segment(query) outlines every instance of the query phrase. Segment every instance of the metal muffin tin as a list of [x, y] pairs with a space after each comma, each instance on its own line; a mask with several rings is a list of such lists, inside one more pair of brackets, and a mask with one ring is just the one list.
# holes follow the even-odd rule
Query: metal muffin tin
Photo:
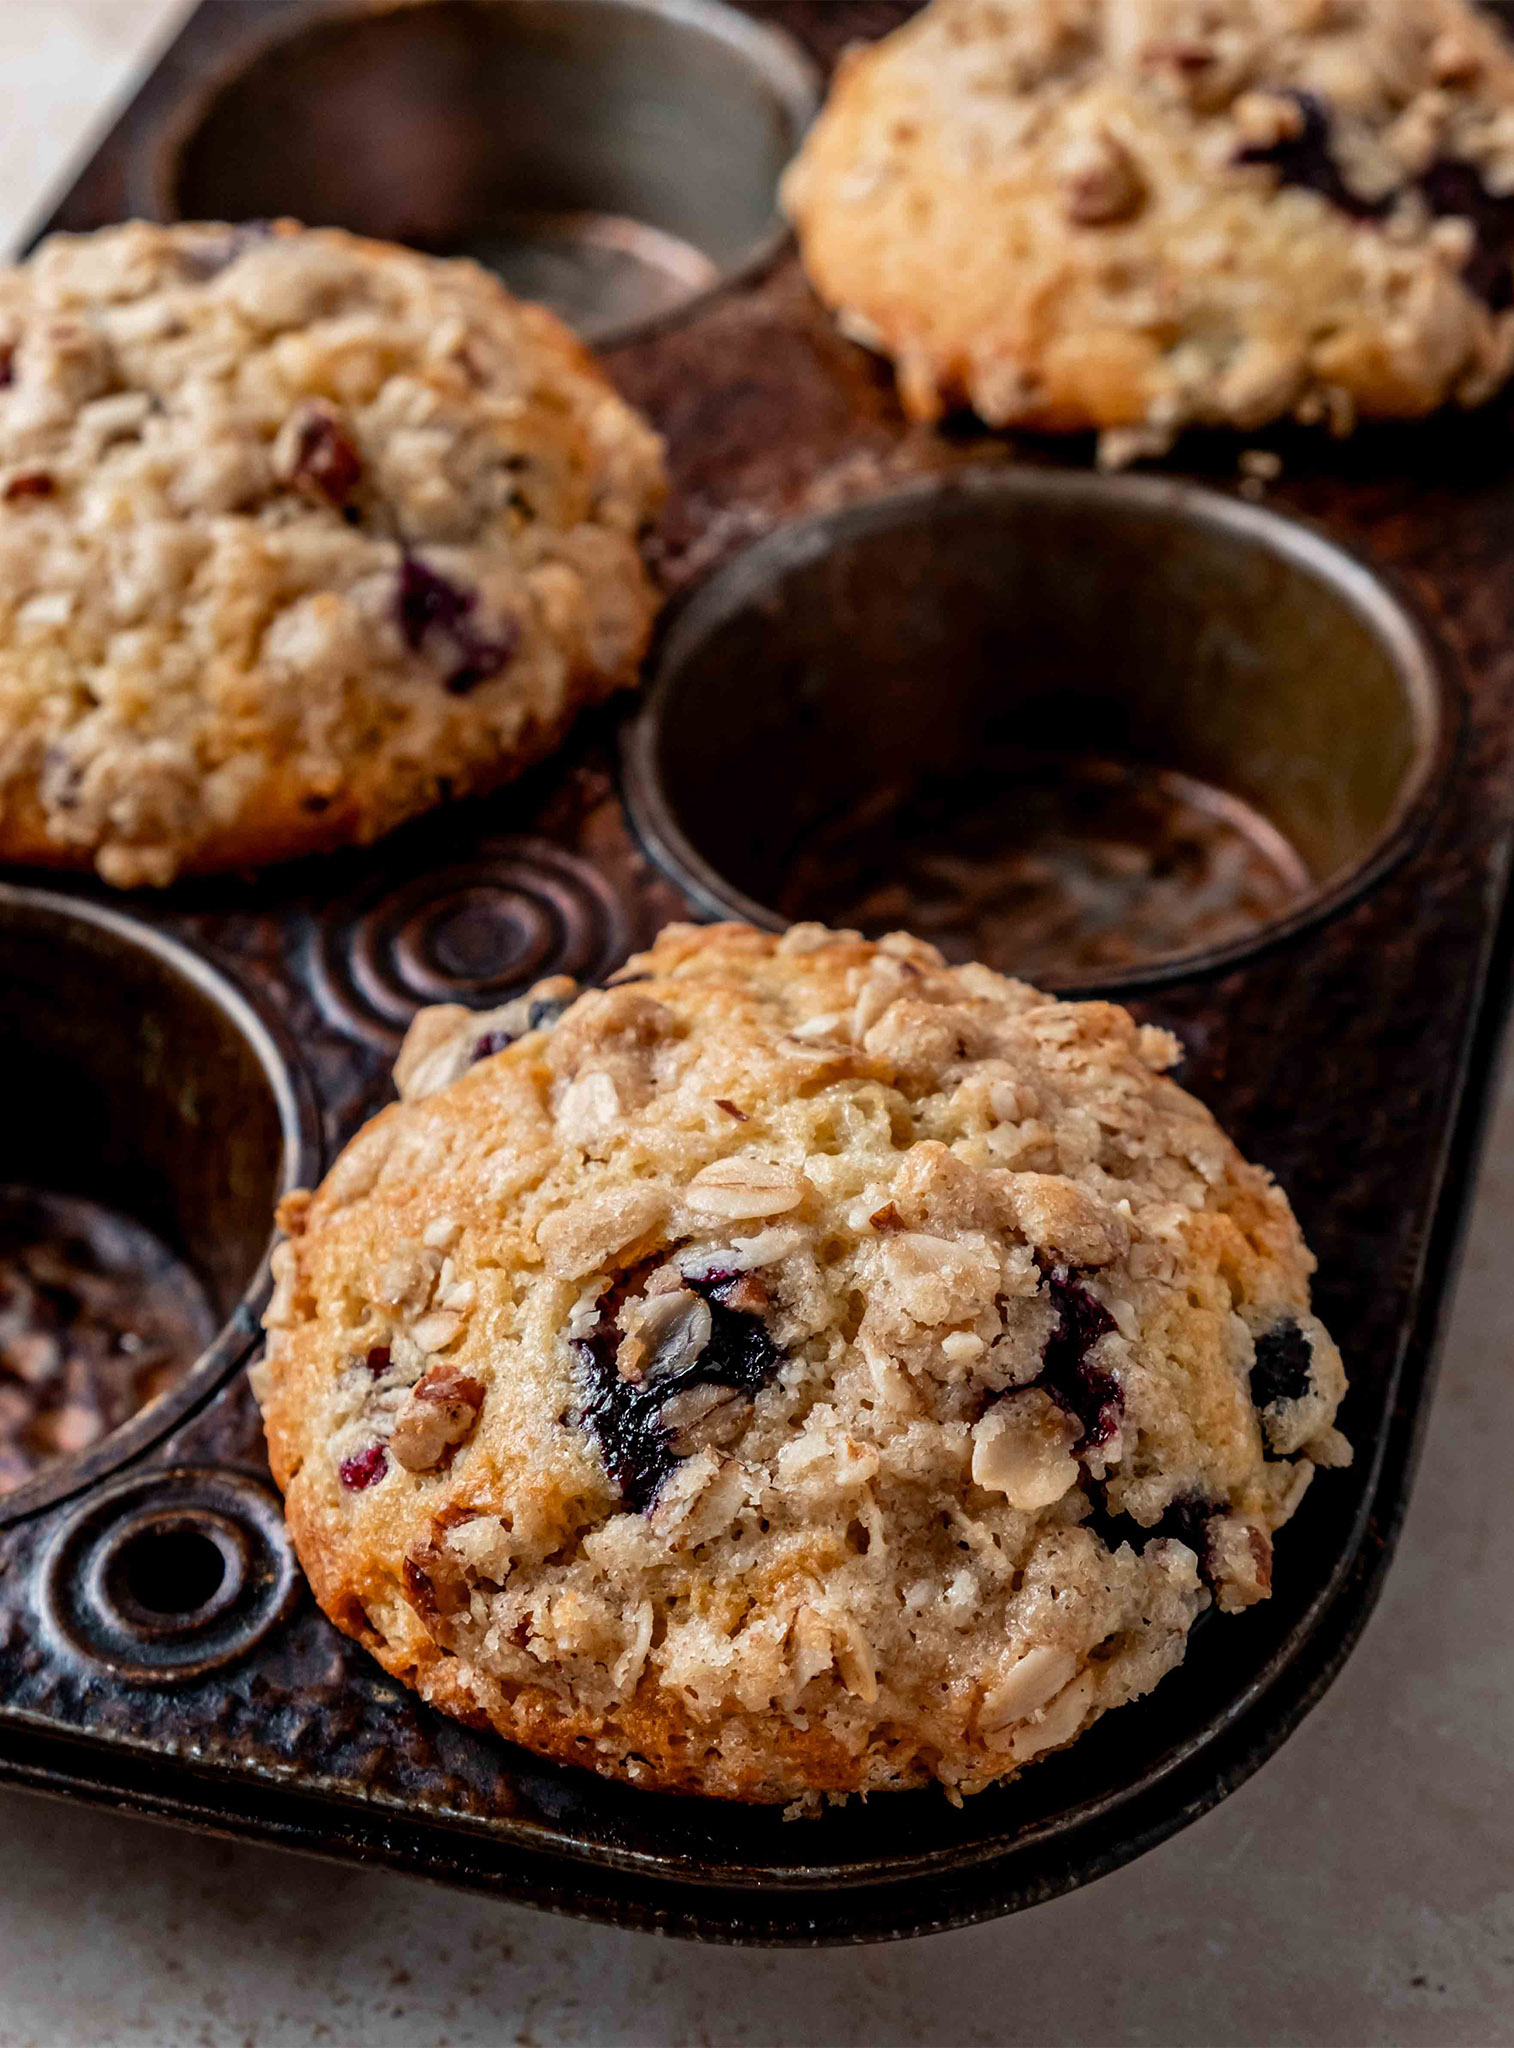
[[[494, 799], [438, 812], [364, 852], [122, 900], [85, 881], [0, 892], [6, 1071], [21, 1077], [24, 1173], [136, 1209], [195, 1266], [225, 1325], [181, 1386], [89, 1454], [0, 1499], [0, 1777], [216, 1831], [396, 1867], [569, 1913], [708, 1939], [803, 1944], [874, 1939], [965, 1923], [1036, 1903], [1125, 1862], [1213, 1805], [1271, 1754], [1338, 1670], [1373, 1605], [1404, 1512], [1510, 969], [1514, 780], [1514, 494], [1501, 415], [1365, 434], [1346, 446], [1284, 432], [1284, 474], [1264, 512], [1236, 498], [1233, 440], [1185, 444], [1182, 478], [1090, 478], [1089, 450], [906, 427], [883, 368], [834, 334], [786, 250], [765, 263], [609, 354], [611, 374], [668, 436], [675, 490], [655, 550], [672, 602], [645, 707], [622, 737], [613, 710], [588, 720], [564, 753]], [[1308, 900], [1244, 941], [1118, 976], [1121, 999], [1184, 1039], [1183, 1078], [1286, 1186], [1321, 1262], [1316, 1301], [1350, 1360], [1353, 1468], [1322, 1477], [1279, 1542], [1278, 1592], [1258, 1610], [1202, 1626], [1180, 1671], [1013, 1784], [954, 1809], [932, 1793], [855, 1802], [814, 1822], [631, 1790], [550, 1765], [429, 1711], [323, 1620], [291, 1564], [242, 1367], [254, 1349], [272, 1195], [313, 1174], [386, 1094], [388, 1065], [412, 1010], [440, 998], [488, 1005], [549, 971], [603, 976], [668, 918], [742, 904], [768, 873], [750, 851], [814, 781], [762, 753], [734, 686], [779, 685], [799, 636], [811, 685], [856, 689], [857, 643], [823, 647], [826, 590], [874, 588], [867, 549], [883, 549], [899, 587], [870, 597], [852, 621], [881, 657], [896, 629], [943, 650], [965, 706], [982, 698], [965, 626], [1000, 587], [983, 565], [1033, 562], [1042, 699], [1050, 650], [1072, 643], [1116, 740], [1150, 729], [1166, 675], [1165, 733], [1265, 805], [1302, 777], [1292, 829], [1336, 821]], [[284, 0], [214, 0], [195, 15], [47, 224], [80, 229], [169, 204], [164, 165], [215, 167], [216, 110], [240, 104], [236, 162], [283, 146], [252, 127], [256, 90], [312, 16]], [[798, 0], [746, 9], [825, 67], [848, 39], [891, 27], [908, 7]], [[1231, 688], [1253, 654], [1255, 725], [1182, 698], [1181, 598]], [[472, 15], [610, 20], [636, 0], [475, 0]], [[706, 35], [705, 0], [642, 0], [640, 15]], [[340, 45], [393, 33], [393, 9], [348, 10]], [[744, 617], [764, 671], [733, 672], [721, 630]], [[406, 37], [457, 19], [461, 0], [415, 7]], [[736, 23], [721, 31], [728, 52], [782, 48]], [[1357, 764], [1326, 801], [1317, 776]]]
[[166, 219], [296, 217], [485, 262], [521, 294], [551, 302], [593, 343], [608, 343], [654, 326], [773, 257], [784, 238], [775, 182], [817, 107], [820, 75], [798, 46], [739, 12], [701, 0], [493, 0], [427, 0], [427, 4], [321, 9], [237, 59], [183, 107], [135, 170], [134, 205]]

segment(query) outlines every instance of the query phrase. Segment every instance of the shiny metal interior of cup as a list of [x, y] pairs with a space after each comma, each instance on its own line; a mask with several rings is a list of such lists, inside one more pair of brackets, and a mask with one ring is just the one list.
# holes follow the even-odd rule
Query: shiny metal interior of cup
[[[54, 1401], [45, 1384], [60, 1346], [73, 1373], [81, 1345], [103, 1370], [116, 1363], [109, 1354], [174, 1333], [182, 1355], [164, 1357], [152, 1380], [157, 1407], [211, 1383], [256, 1334], [277, 1199], [316, 1163], [297, 1087], [261, 1020], [233, 987], [197, 956], [118, 913], [49, 893], [0, 886], [0, 1068], [9, 1078], [0, 1233], [0, 1396], [9, 1401], [12, 1436], [29, 1426], [17, 1403]], [[64, 1429], [56, 1448], [92, 1477], [136, 1445], [128, 1427], [79, 1439]], [[10, 1478], [0, 1500], [7, 1514], [64, 1490], [39, 1458], [36, 1477]], [[28, 1227], [28, 1264], [19, 1281], [10, 1261], [19, 1222]]]
[[1407, 847], [1443, 776], [1458, 720], [1457, 699], [1432, 643], [1408, 609], [1358, 560], [1297, 521], [1179, 482], [1032, 469], [978, 473], [798, 523], [764, 539], [698, 589], [666, 629], [650, 693], [626, 735], [626, 796], [647, 848], [706, 911], [775, 927], [808, 915], [874, 932], [903, 925], [966, 957], [1065, 988], [1122, 986], [1225, 963], [1340, 904]]
[[482, 261], [516, 291], [554, 306], [586, 339], [600, 344], [656, 324], [769, 257], [784, 240], [775, 187], [818, 103], [818, 76], [788, 36], [714, 0], [407, 0], [407, 4], [328, 13], [272, 41], [190, 106], [153, 158], [144, 200], [159, 217], [243, 220], [288, 216]]

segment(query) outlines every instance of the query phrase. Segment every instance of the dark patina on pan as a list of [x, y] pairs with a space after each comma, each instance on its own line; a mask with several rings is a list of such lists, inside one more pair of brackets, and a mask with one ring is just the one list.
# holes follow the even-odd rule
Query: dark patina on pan
[[[1508, 981], [1514, 798], [1514, 481], [1487, 416], [1333, 444], [1282, 436], [1285, 470], [1265, 512], [1179, 477], [1116, 483], [1086, 475], [1088, 452], [906, 428], [880, 366], [834, 335], [786, 251], [757, 233], [701, 286], [610, 352], [612, 374], [669, 438], [675, 493], [657, 545], [672, 604], [648, 696], [620, 742], [608, 713], [513, 790], [421, 821], [370, 851], [125, 901], [83, 882], [36, 891], [19, 875], [0, 897], [6, 1072], [20, 1076], [16, 1178], [93, 1162], [69, 1191], [134, 1208], [194, 1269], [223, 1326], [181, 1385], [91, 1452], [0, 1499], [0, 1774], [14, 1782], [341, 1859], [372, 1861], [582, 1916], [715, 1940], [810, 1944], [882, 1938], [977, 1920], [1046, 1899], [1132, 1858], [1224, 1797], [1275, 1749], [1337, 1671], [1372, 1607], [1405, 1507]], [[955, 1809], [925, 1793], [849, 1805], [815, 1822], [632, 1791], [536, 1760], [430, 1712], [325, 1623], [292, 1570], [242, 1367], [254, 1348], [272, 1196], [311, 1175], [380, 1100], [406, 1018], [424, 1001], [494, 1002], [550, 971], [602, 977], [668, 918], [764, 901], [774, 829], [808, 788], [796, 723], [786, 773], [733, 691], [802, 707], [884, 671], [901, 632], [956, 676], [964, 746], [983, 695], [971, 660], [1020, 564], [1020, 606], [1046, 599], [1018, 650], [1026, 702], [1047, 700], [1046, 648], [1071, 643], [1099, 684], [1078, 715], [1116, 749], [1160, 731], [1172, 766], [1274, 806], [1290, 766], [1363, 763], [1337, 852], [1318, 851], [1305, 899], [1245, 937], [1104, 976], [1142, 1016], [1177, 1030], [1189, 1052], [1180, 1077], [1286, 1185], [1321, 1264], [1316, 1298], [1354, 1374], [1342, 1422], [1359, 1449], [1351, 1471], [1322, 1477], [1279, 1542], [1278, 1593], [1258, 1610], [1201, 1628], [1180, 1671], [1011, 1786]], [[217, 0], [196, 14], [48, 223], [77, 228], [175, 204], [191, 165], [195, 207], [218, 212], [212, 175], [228, 133], [256, 168], [269, 79], [324, 75], [275, 54], [318, 11], [283, 0]], [[454, 76], [459, 47], [509, 69], [492, 0], [440, 0], [422, 9], [350, 8], [326, 35], [442, 36], [436, 67], [371, 66], [365, 117], [381, 128], [396, 79]], [[1187, 672], [1173, 617], [1227, 627], [1216, 678], [1256, 651], [1252, 732], [1162, 697], [1161, 676]], [[789, 33], [823, 68], [847, 39], [890, 27], [908, 8], [801, 0], [745, 10]], [[804, 63], [720, 17], [719, 58], [751, 64], [752, 105], [800, 121]], [[592, 36], [595, 16], [631, 34], [638, 0], [535, 0], [534, 17]], [[479, 237], [471, 171], [449, 217], [409, 225], [432, 246]], [[531, 201], [555, 221], [630, 204], [542, 187]], [[646, 0], [657, 31], [710, 32], [702, 5]], [[1234, 479], [1232, 442], [1181, 451], [1187, 467]], [[67, 1100], [77, 1143], [49, 1129], [49, 1107]], [[902, 658], [891, 675], [906, 725], [912, 670]], [[400, 234], [408, 223], [372, 213], [353, 224]], [[695, 222], [645, 224], [694, 245]]]

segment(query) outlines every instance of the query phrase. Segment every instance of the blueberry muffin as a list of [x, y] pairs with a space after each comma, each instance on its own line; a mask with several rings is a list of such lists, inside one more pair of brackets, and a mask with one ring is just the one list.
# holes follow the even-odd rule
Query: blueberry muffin
[[1309, 1307], [1310, 1258], [1282, 1193], [1163, 1072], [1175, 1042], [1110, 1004], [1060, 1002], [978, 966], [949, 968], [928, 945], [795, 926], [783, 939], [728, 925], [669, 928], [604, 991], [554, 981], [490, 1016], [449, 1007], [418, 1018], [396, 1069], [402, 1099], [359, 1133], [316, 1194], [288, 1198], [257, 1389], [296, 1547], [325, 1612], [432, 1702], [550, 1756], [651, 1786], [769, 1802], [939, 1782], [954, 1797], [1010, 1776], [1173, 1668], [1202, 1609], [1238, 1610], [1268, 1594], [1273, 1542], [1316, 1470], [1350, 1455], [1333, 1422], [1345, 1381], [1337, 1350]]
[[515, 301], [483, 270], [324, 230], [133, 225], [52, 241], [0, 279], [0, 861], [89, 866], [118, 886], [166, 883], [179, 873], [254, 865], [374, 836], [444, 796], [498, 784], [553, 745], [581, 706], [634, 679], [655, 608], [636, 538], [663, 490], [659, 443], [547, 311]]
[[922, 420], [964, 404], [995, 425], [1102, 430], [1107, 460], [1160, 450], [1190, 422], [1250, 429], [1287, 414], [1345, 431], [1358, 416], [1407, 418], [1484, 399], [1508, 377], [1514, 350], [1514, 52], [1493, 20], [1459, 0], [939, 0], [880, 44], [852, 51], [783, 191], [812, 281], [848, 333], [894, 358], [905, 408]]

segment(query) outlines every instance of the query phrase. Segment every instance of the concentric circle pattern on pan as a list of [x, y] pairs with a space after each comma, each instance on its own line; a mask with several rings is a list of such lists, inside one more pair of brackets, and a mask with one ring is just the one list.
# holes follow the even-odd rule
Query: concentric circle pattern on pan
[[894, 358], [906, 407], [921, 419], [965, 403], [993, 424], [1106, 431], [1109, 459], [1158, 450], [1189, 422], [1251, 428], [1290, 413], [1344, 432], [1356, 416], [1414, 417], [1490, 395], [1514, 363], [1514, 54], [1493, 19], [1459, 0], [939, 0], [893, 35], [850, 54], [784, 189], [812, 281], [848, 333]]
[[373, 836], [444, 797], [495, 785], [552, 747], [580, 707], [634, 680], [656, 606], [636, 538], [662, 497], [660, 446], [565, 328], [543, 309], [515, 301], [483, 270], [326, 230], [133, 225], [54, 240], [0, 279], [0, 860], [94, 867], [115, 885], [163, 884], [182, 871], [250, 866]]
[[258, 1392], [295, 1542], [325, 1611], [433, 1702], [550, 1755], [650, 1785], [770, 1802], [939, 1781], [953, 1797], [1006, 1777], [1155, 1682], [1179, 1660], [1200, 1611], [1243, 1607], [1267, 1595], [1277, 1532], [1317, 1468], [1349, 1455], [1333, 1423], [1345, 1376], [1309, 1301], [1310, 1258], [1282, 1193], [1164, 1073], [1176, 1044], [1108, 1003], [1067, 1004], [899, 935], [878, 944], [804, 925], [780, 938], [729, 925], [671, 928], [600, 992], [551, 981], [496, 1013], [433, 1009], [414, 1024], [396, 1071], [402, 1098], [359, 1133], [316, 1194], [289, 1199]]

